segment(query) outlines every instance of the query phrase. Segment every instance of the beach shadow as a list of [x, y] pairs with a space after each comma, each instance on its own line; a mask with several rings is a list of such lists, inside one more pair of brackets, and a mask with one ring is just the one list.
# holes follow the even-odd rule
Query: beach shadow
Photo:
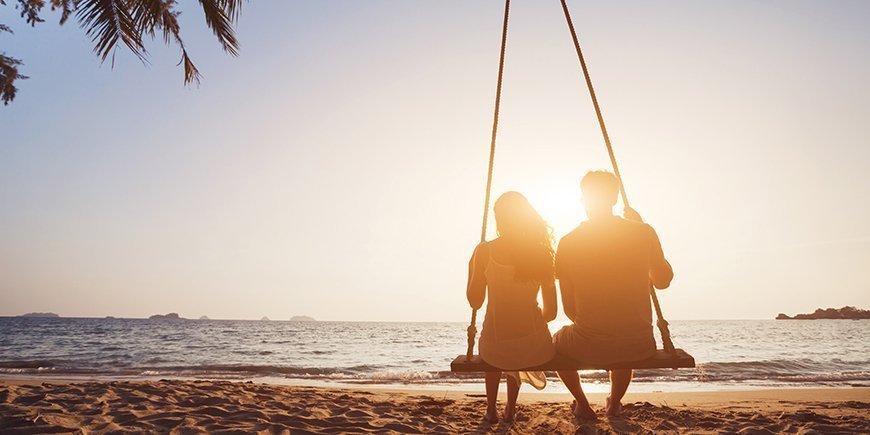
[[574, 419], [574, 424], [576, 425], [575, 434], [584, 434], [591, 435], [621, 433], [632, 433], [649, 432], [644, 426], [635, 423], [623, 416], [617, 417], [606, 417], [602, 416], [597, 420], [584, 420]]
[[636, 433], [641, 432], [647, 430], [642, 426], [634, 423], [622, 415], [618, 417], [607, 417], [606, 420], [611, 428], [615, 431], [619, 433]]
[[580, 420], [574, 419], [574, 422], [577, 427], [574, 432], [575, 435], [588, 435], [609, 434], [613, 433], [607, 428], [602, 426], [601, 420]]
[[510, 432], [512, 427], [514, 426], [515, 422], [506, 422], [501, 420], [497, 423], [493, 424], [481, 419], [476, 428], [472, 433], [477, 434], [505, 434]]

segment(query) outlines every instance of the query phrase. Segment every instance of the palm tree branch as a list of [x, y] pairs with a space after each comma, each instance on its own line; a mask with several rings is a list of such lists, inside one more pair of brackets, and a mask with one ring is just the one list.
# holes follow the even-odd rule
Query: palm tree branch
[[146, 61], [146, 51], [142, 39], [142, 35], [133, 18], [128, 2], [124, 0], [80, 0], [76, 13], [81, 25], [96, 45], [94, 50], [104, 61], [114, 49], [119, 39], [142, 61]]
[[16, 80], [23, 79], [27, 79], [27, 77], [19, 74], [18, 67], [22, 64], [20, 60], [5, 55], [5, 53], [0, 53], [0, 100], [5, 106], [14, 99], [16, 95], [17, 89], [15, 85]]
[[180, 33], [180, 25], [178, 21], [179, 12], [173, 10], [177, 4], [175, 0], [139, 0], [134, 4], [133, 17], [141, 33], [155, 36], [157, 30], [162, 30], [163, 41], [168, 45], [174, 41], [181, 49], [182, 55], [178, 65], [184, 65], [185, 75], [185, 85], [194, 82], [199, 83], [201, 78], [200, 73], [188, 54]]
[[225, 51], [234, 56], [238, 55], [239, 45], [233, 27], [233, 23], [238, 14], [240, 1], [235, 0], [199, 0], [205, 16], [206, 23], [210, 27]]
[[77, 0], [51, 0], [51, 7], [52, 11], [59, 9], [61, 10], [61, 16], [60, 23], [61, 25], [65, 24], [69, 17], [75, 9], [76, 7]]

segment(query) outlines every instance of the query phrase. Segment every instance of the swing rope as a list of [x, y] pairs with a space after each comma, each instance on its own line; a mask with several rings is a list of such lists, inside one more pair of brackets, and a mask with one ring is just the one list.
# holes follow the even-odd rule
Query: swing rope
[[[483, 215], [480, 242], [482, 243], [486, 241], [486, 234], [494, 163], [496, 140], [498, 128], [499, 114], [506, 47], [510, 4], [510, 0], [506, 0], [505, 3], [501, 44], [496, 92], [491, 139]], [[466, 360], [471, 361], [473, 354], [477, 331], [476, 326], [476, 322], [477, 308], [472, 307], [471, 321], [467, 331], [468, 338]]]

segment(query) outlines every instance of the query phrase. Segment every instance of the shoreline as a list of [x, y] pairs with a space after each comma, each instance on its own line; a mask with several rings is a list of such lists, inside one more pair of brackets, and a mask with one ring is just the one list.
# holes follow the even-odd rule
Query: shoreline
[[[355, 381], [335, 379], [272, 376], [242, 377], [158, 375], [104, 375], [82, 374], [49, 374], [43, 375], [28, 373], [0, 373], [0, 384], [20, 385], [61, 384], [96, 382], [118, 382], [199, 381], [249, 383], [290, 387], [308, 387], [341, 390], [356, 390], [360, 389], [376, 391], [411, 392], [422, 394], [459, 394], [466, 393], [475, 394], [484, 392], [484, 384], [481, 377], [477, 382], [453, 382], [449, 383], [431, 382], [382, 382], [367, 380]], [[870, 390], [870, 385], [861, 384], [841, 385], [822, 384], [744, 383], [700, 382], [657, 382], [635, 381], [630, 388], [630, 392], [647, 395], [666, 394], [746, 393], [769, 391], [838, 390]], [[532, 389], [526, 385], [522, 391], [524, 395], [547, 397], [555, 395], [568, 395], [568, 391], [559, 380], [548, 377], [547, 387], [542, 391]], [[609, 390], [609, 381], [585, 381], [581, 384], [588, 395], [606, 395]]]
[[[327, 384], [311, 382], [294, 382], [278, 383], [252, 379], [243, 379], [139, 378], [110, 379], [98, 378], [86, 378], [0, 377], [0, 386], [24, 386], [127, 383], [157, 383], [161, 382], [226, 383], [248, 385], [258, 385], [283, 388], [302, 388], [328, 391], [365, 392], [373, 394], [445, 397], [454, 399], [469, 398], [478, 398], [485, 395], [483, 384], [478, 388], [419, 388], [415, 385], [404, 386], [387, 384]], [[635, 391], [632, 385], [626, 395], [626, 401], [642, 401], [654, 403], [665, 404], [669, 401], [683, 401], [694, 404], [709, 403], [722, 403], [726, 401], [767, 400], [781, 400], [804, 401], [808, 399], [826, 401], [863, 401], [870, 402], [870, 387], [830, 387], [826, 386], [808, 387], [769, 388], [689, 391]], [[520, 402], [554, 402], [571, 400], [568, 392], [537, 391], [524, 384], [519, 398]], [[603, 405], [608, 392], [595, 392], [585, 391], [591, 402], [599, 402]], [[503, 381], [500, 387], [500, 397], [505, 395], [506, 388]]]
[[[169, 433], [203, 433], [223, 431], [279, 433], [392, 432], [415, 433], [571, 433], [577, 432], [756, 433], [763, 434], [785, 432], [861, 433], [870, 432], [870, 387], [840, 388], [777, 389], [749, 391], [627, 393], [623, 415], [617, 418], [603, 418], [604, 393], [589, 393], [590, 402], [600, 417], [597, 421], [574, 421], [569, 412], [570, 395], [562, 393], [520, 394], [517, 422], [492, 425], [481, 421], [486, 406], [483, 391], [443, 391], [371, 388], [363, 385], [352, 388], [331, 388], [266, 384], [247, 381], [162, 380], [158, 381], [62, 381], [31, 377], [0, 380], [0, 432], [35, 433], [70, 431], [96, 432], [127, 431]], [[504, 391], [502, 387], [500, 409], [503, 405]]]

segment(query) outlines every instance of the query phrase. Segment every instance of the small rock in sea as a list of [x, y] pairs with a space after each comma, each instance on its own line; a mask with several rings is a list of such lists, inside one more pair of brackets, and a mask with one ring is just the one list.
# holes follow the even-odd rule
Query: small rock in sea
[[19, 317], [40, 318], [56, 318], [60, 317], [58, 314], [50, 312], [33, 312], [31, 313], [27, 313], [19, 316]]
[[778, 320], [808, 320], [831, 319], [847, 319], [851, 320], [870, 319], [870, 310], [865, 310], [850, 306], [846, 306], [840, 309], [830, 308], [824, 309], [818, 308], [813, 313], [807, 314], [798, 314], [792, 317], [786, 315], [781, 313], [775, 318]]
[[182, 318], [176, 313], [169, 313], [165, 315], [156, 314], [149, 317], [149, 319], [154, 320], [179, 320]]

